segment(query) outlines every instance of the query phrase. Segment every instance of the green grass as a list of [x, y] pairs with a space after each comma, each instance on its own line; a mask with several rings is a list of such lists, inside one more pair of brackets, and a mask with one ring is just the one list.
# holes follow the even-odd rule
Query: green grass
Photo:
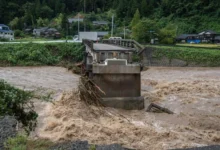
[[5, 142], [5, 148], [8, 150], [48, 150], [53, 144], [52, 142], [44, 139], [33, 140], [29, 139], [28, 138], [27, 136], [22, 134], [18, 134], [16, 137], [10, 138]]
[[11, 42], [28, 42], [41, 41], [50, 41], [54, 39], [41, 38], [27, 37], [23, 38], [15, 38], [15, 40]]
[[63, 61], [64, 62], [66, 62], [64, 64], [76, 62], [82, 61], [83, 57], [84, 50], [84, 46], [78, 43], [63, 43], [43, 44], [29, 43], [27, 44], [2, 44], [0, 48], [0, 66], [38, 66], [51, 65], [49, 66], [57, 65], [61, 65]]
[[149, 46], [155, 48], [155, 52], [153, 53], [153, 57], [159, 59], [165, 56], [166, 57], [170, 60], [174, 59], [178, 59], [186, 61], [188, 63], [193, 63], [198, 64], [202, 66], [219, 67], [220, 65], [220, 50], [216, 50], [205, 48], [197, 48], [191, 47], [193, 48], [184, 47], [180, 47], [162, 46]]
[[175, 44], [178, 46], [185, 46], [189, 47], [187, 46], [192, 47], [201, 47], [214, 48], [220, 48], [220, 45], [218, 44], [193, 44], [185, 43], [183, 44]]

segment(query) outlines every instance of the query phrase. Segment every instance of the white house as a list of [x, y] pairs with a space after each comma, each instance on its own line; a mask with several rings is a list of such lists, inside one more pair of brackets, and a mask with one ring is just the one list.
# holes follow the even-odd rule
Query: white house
[[0, 38], [11, 40], [14, 40], [14, 32], [12, 30], [11, 31], [9, 27], [3, 24], [0, 24]]

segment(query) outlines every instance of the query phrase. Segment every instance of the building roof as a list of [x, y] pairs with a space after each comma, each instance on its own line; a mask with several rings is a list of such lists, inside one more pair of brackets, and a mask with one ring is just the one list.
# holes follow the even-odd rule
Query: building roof
[[85, 20], [82, 18], [77, 19], [79, 18], [69, 18], [68, 21], [70, 23], [75, 22], [79, 22], [77, 21], [82, 22]]
[[93, 21], [93, 24], [102, 25], [107, 25], [109, 23], [106, 21]]
[[39, 28], [35, 28], [33, 31], [44, 31], [48, 29], [50, 27], [43, 27]]
[[216, 32], [212, 30], [206, 30], [204, 31], [199, 33], [199, 35], [208, 34], [216, 34]]
[[[2, 24], [0, 24], [0, 32], [7, 33], [13, 33], [13, 31], [9, 29], [10, 28], [6, 25]], [[2, 29], [2, 27], [6, 27], [7, 29], [8, 30]]]
[[0, 26], [4, 27], [8, 27], [8, 26], [4, 24], [0, 24]]
[[7, 33], [15, 33], [11, 30], [1, 30], [0, 28], [0, 32]]
[[215, 39], [216, 40], [220, 40], [220, 36], [216, 36]]
[[57, 32], [58, 30], [54, 28], [51, 28], [47, 29], [47, 31]]
[[98, 36], [104, 36], [108, 34], [108, 32], [104, 31], [99, 31], [97, 32]]
[[186, 39], [188, 37], [197, 36], [197, 34], [182, 34], [176, 37], [178, 38], [175, 39]]

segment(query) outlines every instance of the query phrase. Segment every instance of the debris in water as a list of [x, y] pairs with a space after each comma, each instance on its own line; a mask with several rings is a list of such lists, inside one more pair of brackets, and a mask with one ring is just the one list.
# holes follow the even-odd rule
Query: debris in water
[[153, 103], [151, 103], [146, 111], [149, 112], [156, 112], [161, 113], [164, 112], [162, 113], [175, 114], [173, 112], [166, 108], [165, 108]]

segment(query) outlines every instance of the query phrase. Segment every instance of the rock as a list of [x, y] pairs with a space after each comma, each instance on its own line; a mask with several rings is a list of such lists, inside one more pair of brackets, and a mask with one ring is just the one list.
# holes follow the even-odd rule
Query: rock
[[100, 146], [96, 146], [96, 150], [133, 150], [131, 149], [124, 148], [120, 145], [118, 144], [114, 144], [110, 145], [106, 145]]
[[89, 146], [90, 147], [88, 143], [88, 141], [77, 141], [73, 143], [72, 146], [73, 146], [72, 150], [89, 150]]
[[198, 147], [194, 148], [182, 149], [174, 149], [177, 150], [220, 150], [220, 145], [210, 145], [212, 146]]
[[4, 142], [6, 142], [6, 141], [9, 137], [13, 137], [16, 136], [17, 130], [16, 132], [16, 128], [17, 122], [15, 118], [10, 116], [6, 116], [4, 117], [0, 117], [0, 150], [3, 150], [4, 148]]
[[51, 147], [50, 150], [89, 150], [90, 144], [89, 146], [88, 141], [74, 141], [76, 142], [71, 142], [61, 143]]
[[[89, 141], [74, 141], [76, 142], [61, 143], [54, 146], [49, 149], [52, 150], [62, 150], [60, 149], [65, 150], [93, 150], [93, 145], [91, 145], [87, 142]], [[131, 149], [123, 148], [121, 145], [117, 144], [114, 144], [110, 145], [95, 145], [95, 150], [133, 150]]]

